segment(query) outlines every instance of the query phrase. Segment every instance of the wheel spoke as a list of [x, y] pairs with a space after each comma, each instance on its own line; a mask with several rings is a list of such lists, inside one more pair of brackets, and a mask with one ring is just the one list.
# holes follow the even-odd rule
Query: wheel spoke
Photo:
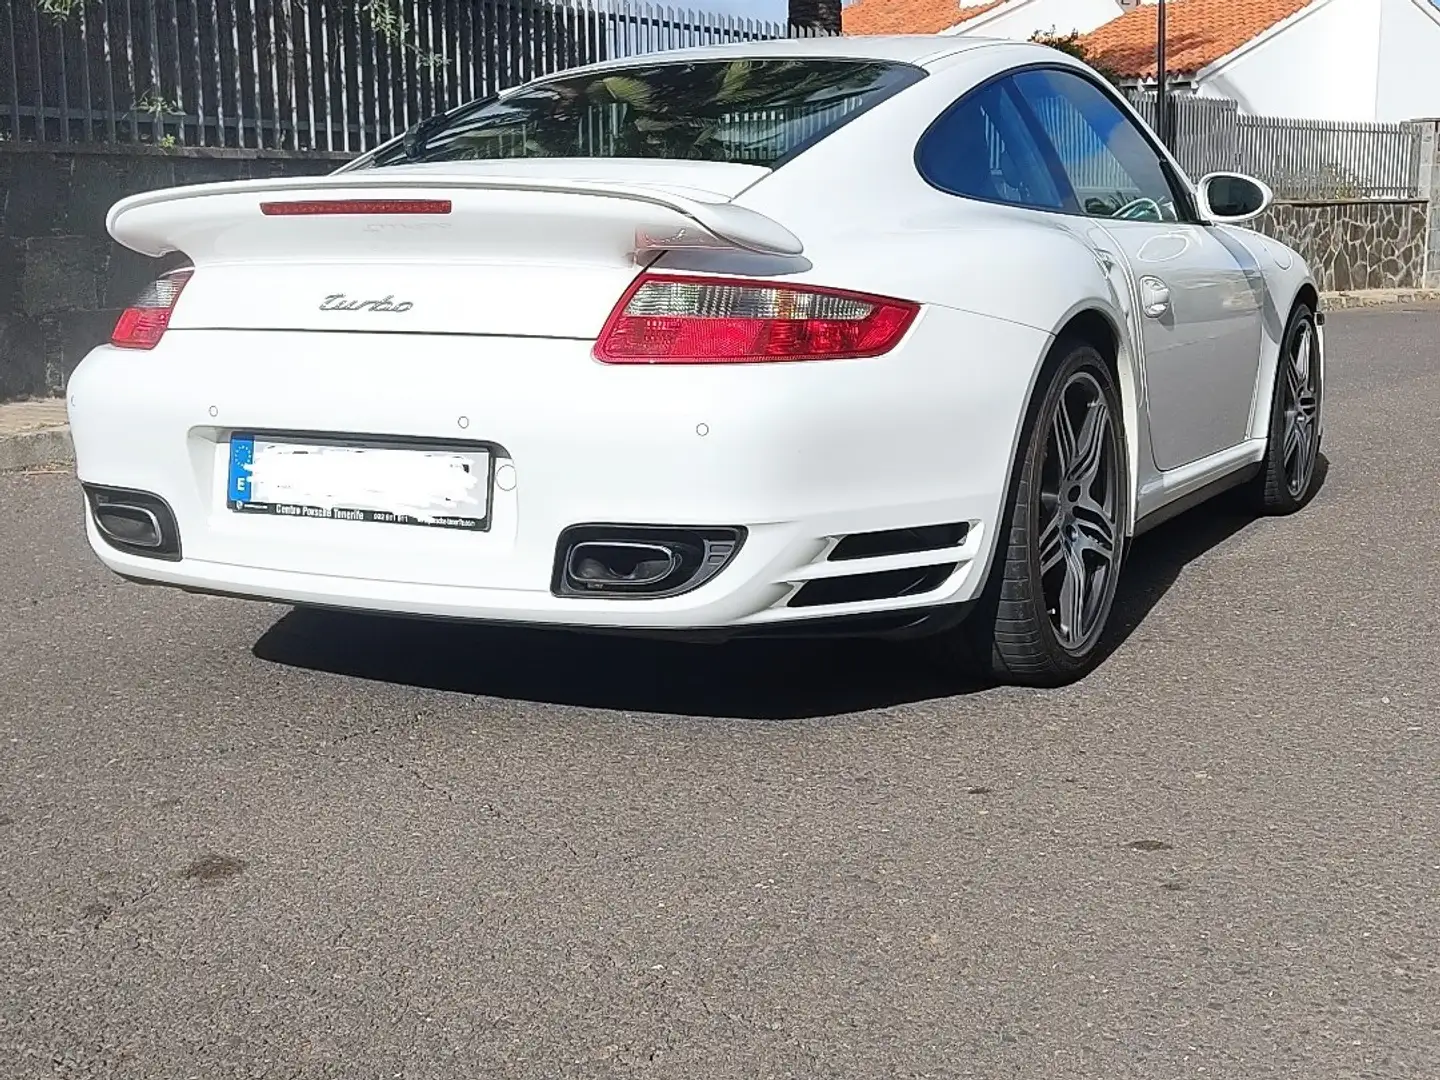
[[1062, 516], [1057, 508], [1039, 535], [1038, 546], [1040, 565], [1040, 573], [1042, 577], [1047, 574], [1065, 558], [1066, 552], [1062, 530]]
[[1057, 458], [1058, 474], [1063, 479], [1068, 477], [1076, 452], [1076, 436], [1062, 395], [1055, 414], [1052, 426], [1052, 444]]
[[1092, 553], [1108, 564], [1113, 563], [1115, 548], [1115, 525], [1110, 514], [1087, 493], [1081, 499], [1074, 508], [1077, 546], [1080, 551]]
[[1076, 450], [1070, 469], [1066, 475], [1067, 480], [1087, 488], [1094, 482], [1101, 468], [1109, 429], [1109, 414], [1107, 406], [1103, 399], [1096, 399], [1089, 407], [1076, 440]]
[[1288, 392], [1288, 400], [1287, 405], [1296, 406], [1306, 395], [1306, 391], [1301, 374], [1293, 365], [1288, 365], [1286, 371], [1286, 380]]
[[1313, 346], [1313, 333], [1309, 324], [1305, 323], [1293, 350], [1292, 369], [1296, 373], [1298, 383], [1297, 398], [1300, 394], [1308, 391], [1311, 383], [1311, 373]]
[[1292, 472], [1291, 461], [1301, 453], [1303, 445], [1306, 440], [1301, 421], [1297, 413], [1286, 416], [1283, 443], [1283, 462], [1287, 472]]
[[1076, 549], [1067, 547], [1065, 553], [1065, 573], [1059, 594], [1059, 628], [1062, 639], [1068, 645], [1073, 645], [1083, 640], [1087, 577], [1082, 557]]
[[1316, 444], [1311, 423], [1308, 417], [1297, 416], [1296, 428], [1298, 435], [1298, 443], [1295, 468], [1291, 477], [1292, 493], [1297, 495], [1308, 481], [1316, 453]]

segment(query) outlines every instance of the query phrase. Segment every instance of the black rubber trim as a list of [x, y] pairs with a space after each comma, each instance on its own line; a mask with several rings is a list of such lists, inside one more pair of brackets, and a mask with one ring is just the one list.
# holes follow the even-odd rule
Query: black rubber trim
[[1135, 524], [1133, 535], [1137, 537], [1191, 509], [1196, 507], [1225, 492], [1248, 482], [1259, 473], [1262, 463], [1257, 462], [1246, 466], [1209, 483], [1139, 518]]

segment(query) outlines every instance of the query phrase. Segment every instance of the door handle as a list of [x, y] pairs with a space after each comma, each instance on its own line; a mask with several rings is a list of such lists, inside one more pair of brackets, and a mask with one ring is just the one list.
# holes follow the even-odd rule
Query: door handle
[[1170, 308], [1171, 298], [1169, 289], [1165, 282], [1153, 276], [1145, 276], [1139, 279], [1141, 306], [1144, 315], [1148, 318], [1156, 319], [1162, 317]]

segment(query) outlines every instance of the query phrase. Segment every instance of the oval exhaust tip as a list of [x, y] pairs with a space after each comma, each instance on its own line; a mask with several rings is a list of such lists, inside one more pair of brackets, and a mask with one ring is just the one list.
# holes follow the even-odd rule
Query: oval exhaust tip
[[648, 588], [662, 583], [679, 568], [681, 560], [674, 549], [662, 544], [619, 541], [592, 541], [577, 544], [572, 548], [567, 563], [568, 574], [574, 583], [582, 587]]
[[743, 527], [638, 525], [612, 524], [571, 525], [558, 538], [550, 590], [555, 596], [638, 602], [681, 595], [705, 584], [728, 565], [746, 538]]
[[144, 507], [125, 504], [108, 503], [96, 508], [95, 518], [97, 526], [107, 537], [120, 543], [145, 548], [160, 548], [164, 541], [164, 536], [158, 519], [152, 511]]

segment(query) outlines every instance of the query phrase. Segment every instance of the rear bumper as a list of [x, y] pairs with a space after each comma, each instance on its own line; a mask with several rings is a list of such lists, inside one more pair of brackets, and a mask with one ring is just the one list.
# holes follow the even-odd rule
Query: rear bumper
[[[74, 373], [68, 394], [81, 481], [153, 493], [173, 508], [184, 556], [167, 562], [114, 548], [86, 515], [89, 540], [102, 562], [125, 577], [190, 589], [293, 603], [449, 618], [636, 631], [746, 629], [959, 604], [974, 596], [988, 560], [1020, 416], [1045, 339], [1034, 330], [931, 308], [896, 355], [876, 360], [735, 367], [609, 367], [594, 362], [584, 341], [266, 332], [172, 331], [153, 353], [97, 348]], [[510, 490], [494, 489], [491, 528], [484, 534], [409, 526], [240, 515], [225, 506], [228, 439], [234, 430], [483, 441], [514, 474]], [[552, 593], [557, 540], [568, 526], [598, 524], [745, 527], [747, 540], [725, 569], [691, 593], [648, 600], [593, 599]], [[955, 566], [940, 586], [920, 595], [795, 608], [788, 601], [809, 580], [937, 564]], [[839, 536], [946, 522], [966, 522], [970, 532], [956, 548], [836, 563], [825, 558]]]
[[[231, 582], [224, 585], [165, 581], [156, 576], [136, 576], [119, 571], [120, 576], [133, 584], [177, 589], [194, 594], [275, 603], [322, 610], [370, 612], [429, 621], [452, 621], [531, 629], [542, 627], [553, 630], [702, 643], [718, 643], [740, 638], [826, 638], [849, 637], [908, 639], [930, 636], [963, 623], [973, 604], [954, 600], [921, 605], [876, 605], [875, 610], [848, 614], [801, 615], [780, 619], [711, 625], [692, 625], [674, 620], [646, 626], [604, 623], [594, 620], [579, 622], [537, 618], [528, 613], [520, 618], [504, 618], [487, 609], [482, 614], [467, 606], [458, 614], [450, 614], [428, 605], [416, 610], [392, 606], [370, 599], [360, 603], [346, 602], [333, 591], [318, 590], [318, 599], [271, 595], [260, 587]], [[305, 591], [316, 592], [320, 582], [306, 581]]]

